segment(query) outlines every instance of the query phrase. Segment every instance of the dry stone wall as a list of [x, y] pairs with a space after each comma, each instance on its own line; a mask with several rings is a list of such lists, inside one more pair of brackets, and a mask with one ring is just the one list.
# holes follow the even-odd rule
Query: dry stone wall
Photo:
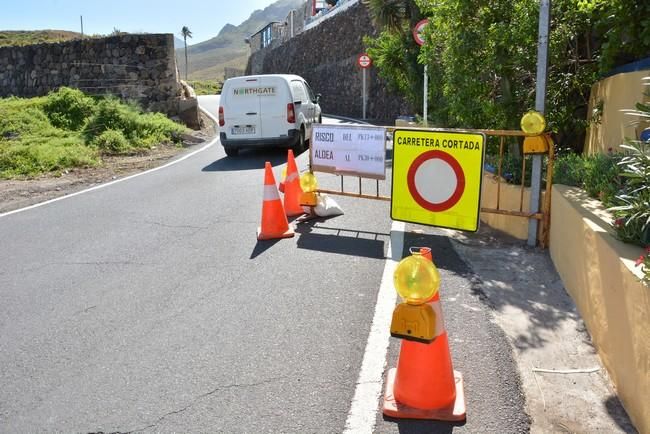
[[0, 97], [14, 96], [25, 97], [41, 96], [62, 86], [74, 87], [94, 95], [112, 94], [126, 100], [136, 100], [146, 109], [174, 115], [179, 115], [179, 103], [182, 98], [183, 91], [179, 82], [174, 53], [173, 34], [126, 34], [112, 37], [79, 39], [63, 43], [42, 44], [20, 47], [0, 47]]
[[[360, 2], [347, 10], [335, 15], [316, 26], [299, 34], [278, 47], [259, 51], [252, 53], [247, 66], [247, 74], [290, 73], [300, 75], [308, 81], [315, 92], [322, 94], [321, 105], [324, 113], [361, 118], [363, 110], [362, 87], [362, 71], [357, 64], [358, 55], [365, 51], [363, 36], [368, 34], [373, 35], [376, 31], [364, 5]], [[403, 98], [390, 92], [385, 83], [377, 74], [376, 68], [369, 68], [366, 73], [368, 99], [366, 117], [381, 123], [393, 122], [399, 115], [412, 114], [412, 110]]]

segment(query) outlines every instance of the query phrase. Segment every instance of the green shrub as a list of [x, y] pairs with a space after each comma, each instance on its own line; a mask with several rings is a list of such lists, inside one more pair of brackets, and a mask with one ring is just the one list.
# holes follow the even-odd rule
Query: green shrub
[[77, 131], [81, 129], [92, 114], [95, 107], [95, 103], [93, 99], [77, 89], [73, 89], [65, 87], [62, 87], [56, 91], [49, 93], [43, 106], [43, 110], [48, 117], [52, 125], [56, 127], [68, 130]]
[[164, 115], [160, 113], [146, 113], [136, 118], [133, 130], [129, 136], [134, 146], [142, 148], [149, 148], [153, 145], [163, 142], [174, 142], [178, 140], [179, 135], [187, 130], [184, 126], [170, 120]]
[[197, 95], [215, 95], [221, 93], [222, 83], [214, 80], [189, 80], [188, 83], [194, 90]]
[[553, 183], [571, 186], [582, 187], [584, 181], [586, 168], [585, 167], [585, 162], [581, 155], [570, 153], [559, 157], [554, 161], [553, 172]]
[[93, 166], [99, 164], [100, 152], [110, 154], [128, 153], [160, 143], [174, 141], [186, 128], [168, 119], [163, 114], [151, 113], [143, 114], [136, 106], [121, 103], [116, 98], [102, 98], [97, 102], [76, 90], [63, 88], [45, 97], [27, 99], [13, 98], [0, 99], [0, 178], [29, 177], [49, 172], [55, 172], [74, 167]]
[[135, 107], [121, 103], [120, 101], [113, 97], [107, 97], [98, 103], [95, 112], [83, 129], [82, 133], [88, 143], [92, 143], [96, 137], [99, 137], [105, 130], [113, 130], [125, 132], [132, 131], [139, 112]]
[[71, 167], [79, 167], [94, 166], [98, 164], [97, 153], [83, 144], [80, 137], [48, 138], [32, 138], [24, 143], [13, 144], [0, 140], [0, 178], [29, 177], [36, 176], [42, 173], [61, 171]]
[[92, 144], [104, 153], [115, 154], [122, 154], [127, 152], [132, 149], [129, 143], [120, 130], [109, 129], [102, 132], [99, 136], [95, 138]]
[[0, 138], [17, 137], [37, 131], [51, 131], [53, 128], [48, 119], [42, 110], [43, 98], [24, 99], [12, 97], [6, 99], [0, 100]]
[[612, 204], [615, 196], [622, 186], [622, 180], [620, 176], [620, 169], [617, 163], [620, 160], [621, 156], [617, 154], [598, 154], [591, 156], [584, 156], [573, 153], [568, 153], [557, 158], [554, 164], [554, 169], [553, 182], [557, 184], [561, 184], [583, 188], [589, 196], [599, 199], [607, 206]]
[[87, 142], [92, 143], [107, 130], [119, 131], [127, 140], [131, 148], [138, 149], [148, 148], [157, 143], [174, 141], [176, 134], [186, 131], [185, 127], [172, 121], [162, 114], [158, 113], [143, 113], [133, 104], [124, 104], [114, 98], [108, 98], [99, 102], [95, 113], [90, 119], [83, 130], [83, 134]]
[[620, 177], [620, 169], [617, 163], [620, 159], [620, 156], [613, 154], [596, 154], [585, 159], [584, 186], [585, 191], [592, 197], [600, 199], [606, 207], [611, 205], [615, 195], [622, 187], [622, 181]]

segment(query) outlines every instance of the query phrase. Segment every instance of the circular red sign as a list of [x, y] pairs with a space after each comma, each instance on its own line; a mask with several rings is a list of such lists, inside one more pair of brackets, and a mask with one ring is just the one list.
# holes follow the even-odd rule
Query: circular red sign
[[421, 34], [424, 28], [429, 24], [429, 20], [427, 19], [423, 19], [416, 24], [413, 30], [413, 36], [416, 43], [421, 46], [425, 43], [424, 39]]
[[358, 56], [357, 62], [360, 67], [366, 69], [364, 68], [369, 68], [372, 64], [372, 59], [365, 53], [362, 54]]
[[[456, 159], [449, 154], [438, 150], [431, 150], [420, 155], [415, 159], [409, 168], [407, 176], [407, 182], [409, 191], [416, 202], [424, 209], [434, 212], [441, 212], [449, 209], [458, 203], [464, 191], [465, 185], [465, 176], [462, 168]], [[426, 162], [435, 159], [440, 159], [449, 165], [453, 171], [456, 177], [456, 187], [451, 196], [444, 201], [435, 203], [426, 199], [418, 192], [415, 180], [417, 172], [421, 165]]]

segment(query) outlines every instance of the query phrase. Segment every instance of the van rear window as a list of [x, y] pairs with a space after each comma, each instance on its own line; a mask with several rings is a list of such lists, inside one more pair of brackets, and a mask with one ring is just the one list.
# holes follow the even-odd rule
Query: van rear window
[[238, 96], [274, 96], [276, 93], [276, 88], [271, 86], [272, 87], [249, 87], [233, 88], [233, 95]]

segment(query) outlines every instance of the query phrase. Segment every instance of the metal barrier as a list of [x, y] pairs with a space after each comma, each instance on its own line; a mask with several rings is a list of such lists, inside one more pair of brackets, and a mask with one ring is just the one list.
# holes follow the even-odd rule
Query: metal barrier
[[[475, 133], [483, 133], [487, 137], [499, 137], [499, 154], [496, 177], [497, 184], [496, 203], [496, 208], [481, 207], [480, 212], [489, 213], [529, 219], [537, 219], [540, 223], [540, 230], [538, 238], [541, 247], [546, 248], [548, 243], [550, 224], [550, 213], [552, 180], [554, 153], [554, 146], [547, 133], [535, 136], [516, 130], [484, 130], [480, 129], [464, 130], [445, 129], [445, 130], [427, 128], [407, 127], [408, 130], [464, 132]], [[522, 174], [520, 184], [520, 196], [518, 209], [501, 209], [501, 184], [506, 181], [503, 177], [502, 168], [505, 151], [506, 139], [512, 139], [520, 137], [544, 137], [548, 144], [547, 158], [546, 185], [544, 197], [540, 212], [533, 213], [523, 210], [524, 200], [526, 189], [525, 182], [527, 159], [530, 154], [522, 153]], [[318, 193], [385, 201], [391, 201], [391, 196], [383, 196], [379, 194], [379, 180], [376, 180], [376, 190], [375, 194], [364, 193], [362, 187], [362, 178], [359, 177], [359, 189], [357, 193], [344, 190], [344, 175], [339, 175], [341, 180], [341, 190], [318, 189]], [[391, 137], [395, 130], [402, 128], [389, 126], [384, 128]], [[310, 155], [310, 169], [311, 167], [311, 153]]]

